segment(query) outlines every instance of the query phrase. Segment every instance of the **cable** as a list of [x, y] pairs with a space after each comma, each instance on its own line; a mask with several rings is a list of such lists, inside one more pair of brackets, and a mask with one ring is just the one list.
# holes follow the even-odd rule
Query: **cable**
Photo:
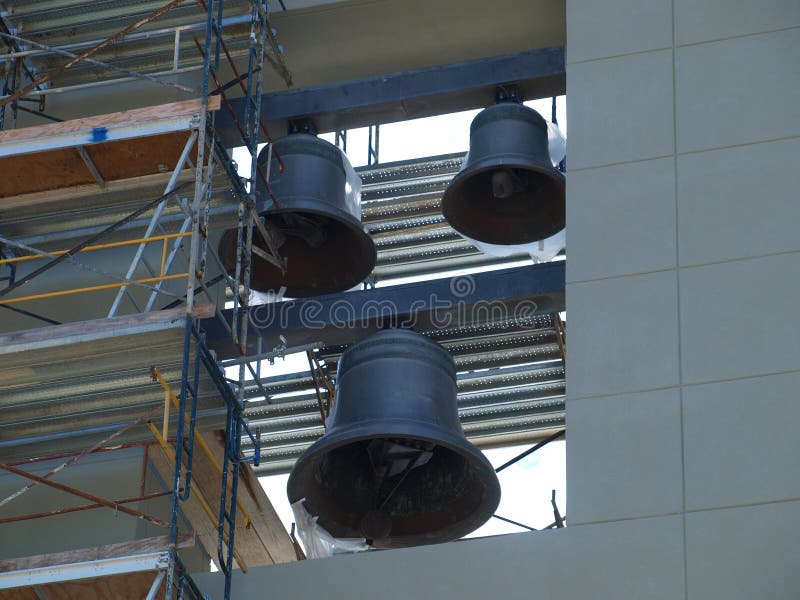
[[31, 318], [37, 319], [45, 322], [52, 325], [60, 325], [64, 323], [62, 323], [37, 314], [32, 312], [7, 305], [0, 305], [3, 308]]
[[551, 442], [560, 438], [565, 434], [565, 430], [562, 429], [553, 435], [513, 458], [494, 470], [498, 473], [526, 457]]

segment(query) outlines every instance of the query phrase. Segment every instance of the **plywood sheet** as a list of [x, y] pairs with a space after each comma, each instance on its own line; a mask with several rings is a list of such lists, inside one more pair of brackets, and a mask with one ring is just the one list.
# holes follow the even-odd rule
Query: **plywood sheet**
[[[115, 181], [148, 175], [171, 172], [175, 167], [190, 134], [184, 131], [96, 144], [84, 147], [104, 181]], [[63, 148], [44, 152], [0, 158], [0, 198], [92, 184], [95, 180], [76, 148]], [[191, 158], [196, 161], [196, 147]]]
[[[113, 181], [172, 171], [175, 166], [189, 136], [189, 130], [92, 144], [84, 146], [104, 181]], [[74, 146], [0, 158], [0, 198], [90, 184], [96, 180]], [[95, 129], [157, 121], [173, 117], [198, 114], [202, 107], [199, 99], [131, 110], [0, 132], [0, 144], [11, 145], [27, 140], [91, 131]], [[215, 112], [220, 106], [220, 97], [209, 97], [208, 109]]]

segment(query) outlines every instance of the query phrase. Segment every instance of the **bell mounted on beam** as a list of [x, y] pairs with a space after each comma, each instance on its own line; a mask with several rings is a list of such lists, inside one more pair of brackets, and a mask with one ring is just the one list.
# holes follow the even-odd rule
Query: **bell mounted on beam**
[[548, 129], [545, 120], [534, 110], [513, 101], [506, 101], [487, 108], [476, 116], [470, 126], [470, 149], [463, 167], [449, 185], [442, 198], [442, 213], [453, 228], [466, 237], [489, 244], [504, 245], [525, 244], [545, 239], [565, 228], [565, 178], [552, 164], [548, 146]]
[[[285, 273], [256, 254], [252, 254], [251, 275], [251, 288], [260, 292], [277, 291], [284, 286], [286, 297], [308, 297], [345, 291], [357, 285], [367, 277], [374, 267], [376, 259], [375, 245], [360, 221], [361, 210], [359, 196], [353, 189], [361, 184], [346, 157], [337, 147], [308, 133], [294, 133], [274, 142], [274, 152], [280, 156], [284, 166], [282, 172], [273, 157], [268, 180], [277, 205], [263, 186], [259, 186], [258, 211], [286, 263]], [[238, 230], [230, 229], [223, 234], [219, 244], [219, 256], [229, 275], [235, 273]], [[266, 174], [269, 148], [265, 147], [259, 155], [257, 163]], [[266, 244], [258, 233], [254, 231], [252, 243], [268, 254]]]
[[287, 492], [291, 504], [303, 501], [308, 514], [319, 517], [317, 523], [335, 538], [365, 538], [375, 548], [406, 547], [454, 540], [472, 532], [492, 516], [500, 500], [500, 486], [493, 468], [483, 454], [465, 438], [458, 416], [456, 396], [456, 369], [451, 355], [438, 344], [413, 331], [392, 329], [379, 332], [348, 348], [341, 357], [337, 373], [335, 399], [324, 436], [301, 455], [288, 479]]

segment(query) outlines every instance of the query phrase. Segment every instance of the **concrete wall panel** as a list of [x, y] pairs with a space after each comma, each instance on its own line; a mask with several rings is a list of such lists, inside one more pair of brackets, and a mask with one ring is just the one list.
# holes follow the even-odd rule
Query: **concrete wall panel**
[[680, 512], [683, 508], [680, 397], [678, 388], [636, 394], [627, 394], [614, 397], [593, 398], [568, 402], [567, 409], [569, 440], [567, 447], [568, 516], [570, 524]]
[[569, 225], [569, 259], [567, 263], [567, 281], [571, 282], [674, 268], [676, 261], [674, 160], [666, 158], [570, 172], [567, 183], [569, 198], [567, 205], [567, 217]]

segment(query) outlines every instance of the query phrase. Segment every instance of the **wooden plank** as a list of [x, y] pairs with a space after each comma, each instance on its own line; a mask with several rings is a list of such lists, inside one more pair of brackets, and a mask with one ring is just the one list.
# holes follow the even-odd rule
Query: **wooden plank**
[[[163, 552], [169, 548], [169, 536], [160, 536], [127, 542], [41, 555], [4, 560], [0, 560], [0, 572], [6, 573], [16, 571], [94, 561], [102, 559], [115, 558]], [[185, 535], [178, 538], [176, 547], [181, 548], [189, 548], [195, 545], [194, 535]]]
[[[117, 125], [134, 124], [184, 115], [200, 114], [201, 106], [201, 101], [196, 99], [172, 103], [77, 119], [67, 121], [5, 131], [0, 132], [0, 144], [13, 141], [58, 135], [89, 130], [100, 127], [109, 127]], [[213, 112], [219, 110], [221, 101], [220, 96], [213, 96], [208, 98], [208, 110]]]
[[[105, 182], [171, 172], [177, 163], [190, 134], [187, 130], [156, 135], [88, 145], [85, 149]], [[76, 148], [61, 148], [42, 152], [8, 156], [0, 158], [0, 171], [4, 174], [0, 180], [0, 198], [17, 196], [96, 183]], [[196, 147], [192, 154], [192, 160], [196, 161]]]
[[[275, 563], [268, 549], [260, 541], [252, 527], [246, 529], [243, 524], [244, 520], [240, 510], [237, 514], [235, 537], [235, 547], [238, 554], [244, 561], [248, 568], [260, 566], [270, 565]], [[221, 476], [207, 456], [200, 449], [196, 443], [195, 447], [193, 476], [195, 482], [207, 498], [213, 498], [213, 505], [218, 508], [221, 497], [222, 481]], [[213, 434], [204, 435], [207, 444], [215, 454], [219, 454], [215, 448], [217, 444]], [[240, 487], [240, 496], [244, 496], [242, 488]], [[221, 455], [218, 464], [222, 464]]]
[[[50, 326], [7, 334], [0, 336], [0, 355], [8, 353], [36, 350], [43, 348], [121, 336], [181, 326], [186, 316], [185, 306], [174, 309], [109, 318]], [[215, 314], [214, 304], [197, 304], [190, 315], [200, 319], [209, 318]]]
[[[236, 552], [244, 561], [248, 568], [296, 561], [297, 557], [290, 538], [272, 505], [260, 485], [250, 465], [242, 465], [240, 472], [239, 500], [252, 520], [249, 526], [245, 526], [241, 509], [237, 513], [237, 525], [235, 535]], [[192, 479], [214, 511], [218, 511], [222, 484], [220, 474], [196, 441], [194, 445]], [[182, 504], [182, 510], [193, 528], [199, 542], [217, 565], [217, 532], [195, 497], [191, 497], [188, 501]], [[151, 460], [163, 479], [171, 482], [173, 474], [172, 463], [159, 447], [157, 451], [151, 449]], [[199, 433], [221, 465], [224, 448], [221, 439], [221, 432]]]
[[[195, 495], [191, 494], [189, 499], [181, 504], [181, 511], [188, 521], [199, 544], [218, 567], [217, 554], [217, 530], [210, 521]], [[150, 463], [167, 486], [171, 486], [174, 475], [174, 463], [159, 445], [150, 446], [148, 454]], [[219, 497], [217, 494], [216, 499], [208, 499], [211, 504], [212, 510], [218, 510]]]
[[[254, 562], [264, 548], [268, 557], [270, 564], [293, 562], [298, 560], [290, 537], [272, 504], [259, 482], [250, 464], [246, 463], [241, 465], [239, 476], [238, 495], [240, 502], [252, 520], [251, 526], [245, 529], [241, 512], [237, 513], [237, 524], [236, 535], [237, 547], [246, 560], [250, 551], [254, 555], [248, 565], [259, 566], [263, 563]], [[205, 434], [205, 438], [220, 464], [224, 455], [224, 442], [222, 431]]]

